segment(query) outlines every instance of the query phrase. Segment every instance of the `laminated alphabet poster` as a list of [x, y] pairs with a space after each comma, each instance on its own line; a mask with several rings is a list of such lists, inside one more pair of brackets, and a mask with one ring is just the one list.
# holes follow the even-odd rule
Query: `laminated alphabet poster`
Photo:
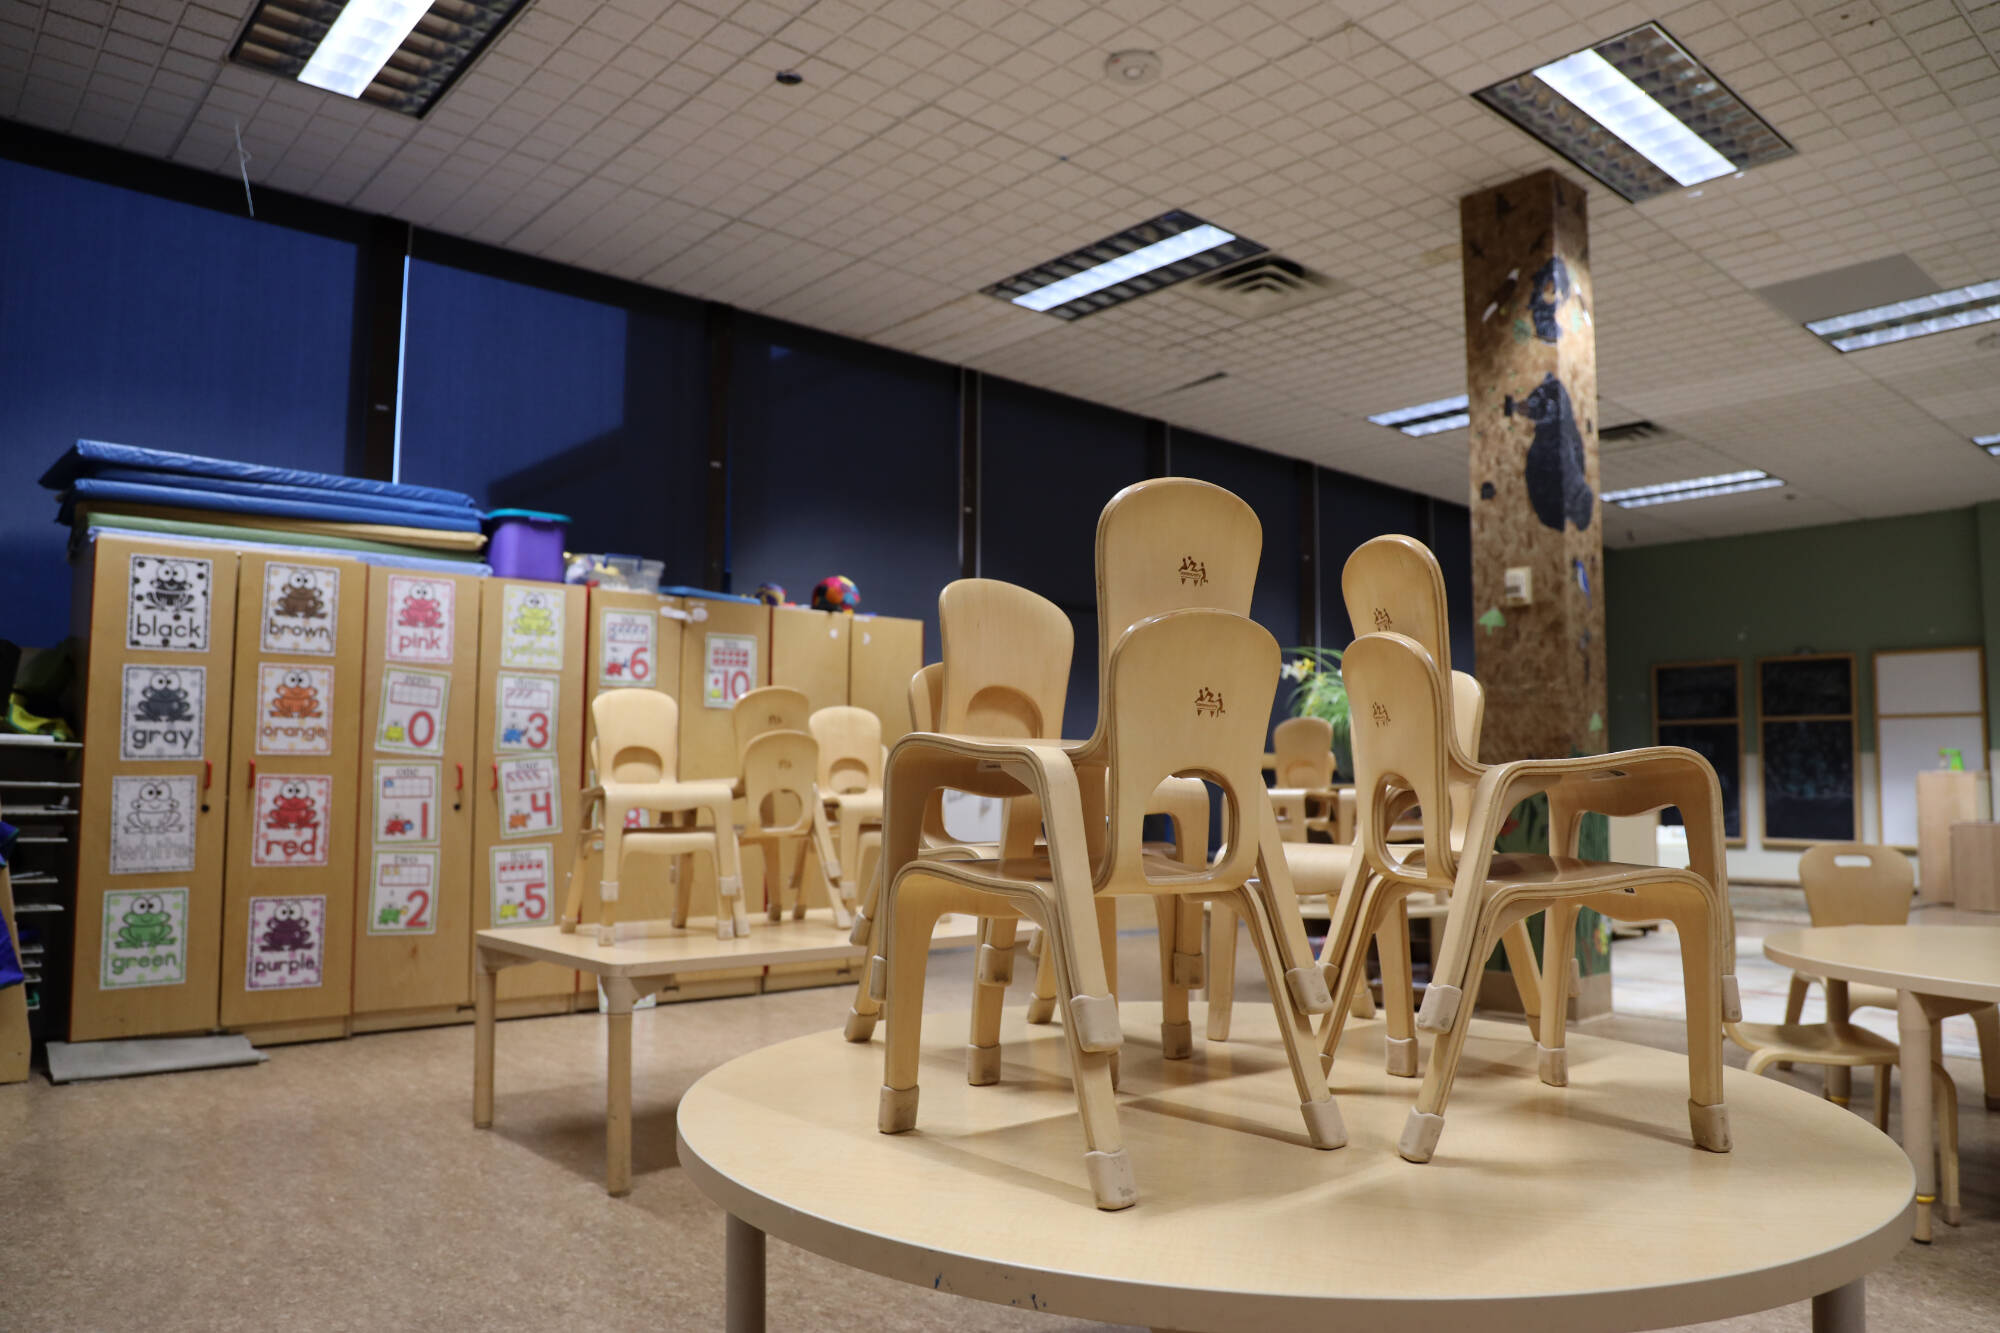
[[198, 805], [197, 778], [190, 776], [113, 777], [110, 835], [110, 874], [130, 874], [191, 871], [195, 868], [196, 846], [195, 822]]
[[263, 652], [333, 656], [336, 647], [338, 597], [340, 574], [338, 567], [273, 562], [266, 566], [260, 641]]
[[550, 753], [554, 747], [560, 677], [502, 672], [497, 675], [498, 706], [495, 715], [495, 749], [500, 752]]
[[251, 830], [253, 866], [272, 868], [324, 867], [328, 862], [330, 840], [327, 833], [333, 785], [331, 776], [283, 775], [259, 775]]
[[599, 684], [610, 687], [633, 686], [650, 686], [656, 678], [657, 616], [644, 611], [605, 610], [601, 623]]
[[564, 594], [562, 588], [509, 584], [504, 589], [501, 637], [501, 667], [561, 671], [564, 663]]
[[440, 819], [441, 765], [435, 762], [401, 762], [377, 761], [374, 766], [375, 783], [373, 841], [385, 844], [434, 844], [438, 841]]
[[452, 662], [455, 619], [455, 584], [448, 578], [433, 579], [418, 575], [391, 575], [388, 580], [385, 656], [388, 661], [417, 664], [448, 665]]
[[435, 909], [439, 854], [436, 850], [398, 851], [377, 848], [374, 852], [366, 931], [372, 935], [435, 934]]
[[706, 708], [728, 709], [756, 686], [758, 646], [756, 636], [711, 634], [705, 636], [705, 671], [703, 703]]
[[550, 886], [553, 857], [551, 844], [509, 847], [497, 846], [492, 849], [492, 921], [494, 926], [503, 928], [545, 924], [552, 920]]
[[120, 758], [125, 761], [201, 759], [204, 753], [206, 667], [176, 667], [127, 663], [122, 668], [122, 684]]
[[558, 764], [554, 758], [533, 757], [500, 759], [497, 763], [503, 822], [500, 832], [502, 838], [533, 837], [561, 832], [562, 823]]
[[185, 982], [188, 888], [173, 888], [108, 891], [103, 899], [103, 925], [99, 985], [102, 990], [174, 985]]
[[327, 755], [332, 753], [331, 716], [335, 673], [332, 667], [284, 663], [259, 662], [256, 753], [266, 755]]
[[449, 673], [394, 667], [384, 668], [375, 749], [421, 755], [443, 755], [444, 732], [451, 679]]
[[245, 984], [249, 991], [314, 988], [322, 984], [326, 904], [325, 896], [290, 896], [282, 897], [255, 897], [249, 900], [249, 928]]
[[127, 649], [208, 652], [210, 645], [212, 586], [212, 563], [209, 559], [162, 555], [132, 554], [129, 561]]

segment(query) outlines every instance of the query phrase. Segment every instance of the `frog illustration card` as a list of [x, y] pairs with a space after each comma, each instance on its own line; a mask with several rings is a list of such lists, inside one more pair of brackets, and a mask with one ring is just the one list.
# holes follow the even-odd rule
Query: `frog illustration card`
[[517, 674], [502, 672], [497, 675], [498, 706], [495, 717], [495, 749], [500, 752], [548, 753], [553, 750], [558, 709], [558, 677], [536, 674]]
[[331, 720], [335, 671], [329, 666], [259, 662], [256, 753], [266, 755], [327, 755], [332, 753]]
[[413, 754], [441, 756], [444, 749], [444, 730], [451, 679], [450, 673], [394, 667], [384, 668], [375, 749]]
[[204, 742], [206, 667], [170, 667], [153, 664], [125, 664], [122, 668], [122, 684], [120, 758], [125, 761], [202, 759]]
[[560, 671], [564, 664], [564, 593], [562, 588], [509, 584], [504, 589], [501, 643], [501, 667]]
[[253, 866], [269, 868], [323, 867], [328, 864], [330, 840], [328, 835], [333, 779], [329, 776], [291, 775], [260, 775], [257, 779], [255, 806], [251, 831]]
[[534, 757], [501, 759], [497, 761], [503, 820], [500, 836], [504, 838], [533, 837], [561, 832], [562, 824], [558, 765], [553, 758]]
[[521, 846], [497, 846], [492, 849], [492, 889], [491, 922], [496, 927], [505, 928], [546, 924], [552, 919], [550, 885], [554, 851], [550, 844]]
[[438, 799], [441, 787], [441, 765], [435, 762], [399, 762], [377, 761], [374, 766], [375, 786], [373, 840], [378, 843], [423, 845], [437, 843], [439, 835]]
[[249, 902], [249, 926], [245, 987], [251, 991], [312, 988], [322, 985], [326, 904], [325, 896], [252, 897]]
[[193, 776], [113, 777], [110, 837], [110, 874], [130, 874], [191, 871], [195, 868], [196, 849], [197, 779]]
[[435, 934], [435, 908], [439, 853], [435, 851], [391, 851], [377, 848], [374, 853], [366, 931], [372, 935]]
[[456, 586], [449, 577], [435, 579], [419, 575], [391, 575], [388, 580], [385, 656], [388, 661], [424, 665], [449, 665], [453, 661]]
[[134, 890], [111, 890], [104, 895], [102, 943], [99, 986], [106, 990], [183, 984], [186, 979], [188, 891], [187, 887]]
[[340, 570], [336, 567], [272, 562], [266, 565], [260, 644], [265, 652], [332, 656], [336, 648]]
[[212, 563], [209, 559], [133, 553], [129, 558], [127, 649], [208, 652], [210, 647]]
[[599, 683], [605, 687], [649, 686], [654, 682], [657, 629], [657, 617], [644, 611], [607, 610], [602, 615], [599, 660]]

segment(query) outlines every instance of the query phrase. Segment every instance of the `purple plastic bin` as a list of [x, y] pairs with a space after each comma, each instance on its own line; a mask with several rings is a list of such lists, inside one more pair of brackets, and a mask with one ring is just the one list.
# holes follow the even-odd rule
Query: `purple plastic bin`
[[562, 583], [565, 571], [564, 550], [568, 515], [509, 508], [489, 511], [485, 517], [488, 536], [486, 559], [498, 576], [539, 580]]

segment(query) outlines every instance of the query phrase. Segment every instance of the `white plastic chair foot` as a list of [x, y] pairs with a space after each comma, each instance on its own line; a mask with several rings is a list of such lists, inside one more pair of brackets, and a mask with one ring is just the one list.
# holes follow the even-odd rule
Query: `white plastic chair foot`
[[884, 1085], [881, 1089], [878, 1110], [878, 1130], [885, 1134], [896, 1134], [915, 1128], [919, 1090], [916, 1085], [906, 1089], [895, 1089]]
[[729, 915], [719, 915], [717, 919], [716, 934], [718, 940], [728, 940], [734, 938], [736, 934], [735, 923]]
[[1320, 1014], [1332, 1011], [1333, 1003], [1325, 975], [1318, 966], [1290, 968], [1286, 974], [1287, 986], [1296, 1009], [1305, 1014]]
[[1172, 957], [1172, 980], [1175, 985], [1190, 988], [1200, 988], [1206, 985], [1204, 959], [1202, 955], [1175, 952]]
[[1069, 1003], [1069, 1019], [1077, 1045], [1085, 1052], [1103, 1054], [1117, 1051], [1123, 1043], [1116, 1001], [1108, 996], [1075, 995]]
[[1025, 1021], [1030, 1024], [1045, 1025], [1053, 1021], [1056, 1008], [1056, 997], [1035, 996], [1030, 1002], [1025, 1013]]
[[1433, 984], [1427, 987], [1416, 1020], [1417, 1027], [1423, 1031], [1442, 1032], [1449, 1029], [1456, 1015], [1462, 996], [1461, 988], [1444, 984]]
[[1345, 1146], [1347, 1142], [1343, 1119], [1336, 1102], [1330, 1097], [1322, 1101], [1310, 1101], [1300, 1104], [1311, 1145], [1316, 1149], [1331, 1150]]
[[733, 898], [742, 895], [742, 880], [740, 875], [734, 876], [722, 876], [718, 878], [718, 897]]
[[843, 1034], [847, 1041], [855, 1043], [866, 1043], [871, 1039], [877, 1020], [876, 1015], [867, 1015], [851, 1009], [845, 1023]]
[[879, 1002], [886, 1000], [886, 981], [888, 966], [886, 959], [880, 955], [875, 955], [871, 961], [869, 967], [868, 985], [870, 997]]
[[966, 1049], [967, 1083], [972, 1086], [991, 1086], [1000, 1082], [1001, 1059], [1001, 1046], [997, 1044], [985, 1047], [969, 1044]]
[[1568, 1085], [1566, 1047], [1549, 1048], [1538, 1043], [1536, 1048], [1538, 1059], [1538, 1075], [1542, 1083], [1553, 1087], [1564, 1087]]
[[1123, 1148], [1109, 1152], [1088, 1151], [1085, 1155], [1086, 1172], [1099, 1210], [1114, 1211], [1130, 1207], [1138, 1201], [1136, 1181], [1129, 1158]]
[[1408, 1115], [1397, 1149], [1400, 1156], [1413, 1163], [1428, 1163], [1432, 1158], [1443, 1128], [1443, 1116], [1425, 1113], [1412, 1108]]
[[864, 948], [871, 943], [872, 923], [864, 913], [857, 911], [849, 932], [850, 943]]
[[599, 924], [595, 931], [597, 945], [602, 946], [609, 946], [614, 944], [616, 940], [616, 930], [614, 925]]
[[979, 945], [976, 966], [976, 984], [988, 986], [1007, 986], [1012, 980], [1014, 956], [1012, 949], [1002, 950], [990, 944]]
[[1405, 1078], [1415, 1077], [1418, 1073], [1418, 1043], [1416, 1038], [1401, 1039], [1385, 1036], [1385, 1071], [1391, 1076]]
[[618, 900], [619, 894], [619, 886], [617, 880], [605, 879], [600, 882], [600, 899], [604, 902], [614, 902]]
[[1695, 1145], [1710, 1152], [1723, 1153], [1729, 1152], [1732, 1146], [1726, 1104], [1720, 1103], [1704, 1106], [1689, 1101], [1690, 1126]]
[[1192, 1022], [1163, 1022], [1161, 1027], [1162, 1058], [1170, 1060], [1189, 1059], [1192, 1053]]
[[1723, 1022], [1742, 1022], [1742, 1010], [1738, 978], [1732, 972], [1722, 976], [1722, 998]]

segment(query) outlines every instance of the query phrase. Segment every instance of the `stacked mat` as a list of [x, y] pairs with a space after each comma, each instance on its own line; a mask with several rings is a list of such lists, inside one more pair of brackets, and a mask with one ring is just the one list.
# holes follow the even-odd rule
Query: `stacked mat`
[[102, 530], [140, 531], [200, 540], [318, 548], [346, 552], [368, 563], [440, 568], [463, 573], [491, 573], [483, 561], [482, 513], [469, 495], [445, 489], [319, 473], [81, 439], [41, 477], [41, 486], [59, 493], [58, 521], [71, 526], [73, 543]]

